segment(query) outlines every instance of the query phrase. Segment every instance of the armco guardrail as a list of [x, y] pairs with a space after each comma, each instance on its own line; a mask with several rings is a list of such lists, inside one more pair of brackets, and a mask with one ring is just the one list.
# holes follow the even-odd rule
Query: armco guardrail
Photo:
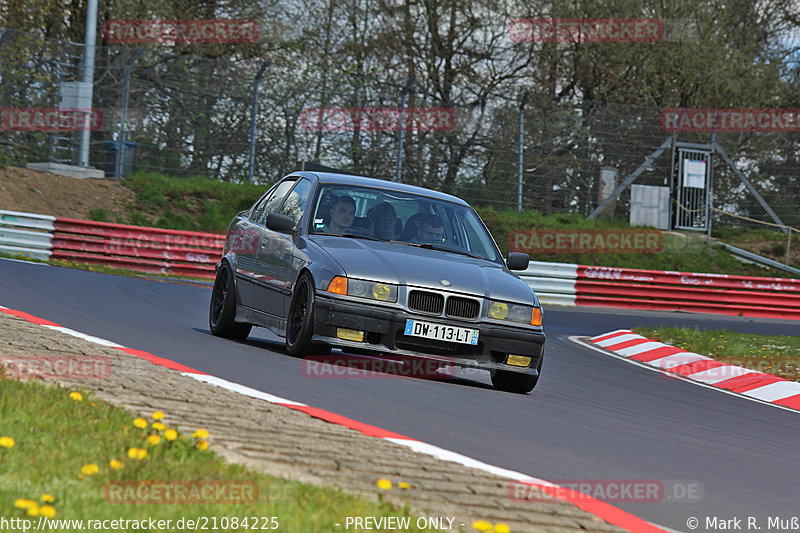
[[57, 259], [107, 265], [152, 273], [174, 274], [208, 278], [214, 278], [214, 265], [220, 258], [224, 240], [224, 235], [136, 226], [62, 218], [55, 218], [51, 259]]
[[[617, 307], [658, 310], [680, 310], [760, 317], [800, 319], [800, 279], [792, 279], [644, 270], [532, 261], [528, 270], [519, 274], [536, 292], [542, 302], [548, 304]], [[214, 264], [219, 260], [224, 242], [223, 235], [87, 221], [0, 210], [0, 252], [17, 254], [44, 259], [48, 258], [115, 266], [151, 273], [167, 273], [209, 278], [214, 278]]]
[[14, 211], [0, 210], [0, 253], [19, 255], [35, 259], [46, 260], [50, 257], [53, 225], [56, 217]]
[[528, 270], [520, 274], [536, 291], [543, 303], [659, 310], [679, 310], [759, 317], [800, 319], [800, 280], [794, 279], [660, 271], [538, 262], [532, 262]]
[[113, 266], [149, 273], [186, 275], [210, 279], [214, 277], [214, 265], [220, 258], [224, 240], [224, 235], [146, 227], [54, 217], [45, 215], [0, 210], [0, 252], [40, 259], [54, 259]]

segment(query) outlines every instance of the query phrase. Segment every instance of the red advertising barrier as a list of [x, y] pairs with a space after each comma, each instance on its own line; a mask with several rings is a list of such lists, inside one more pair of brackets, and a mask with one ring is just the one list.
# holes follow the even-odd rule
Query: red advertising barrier
[[210, 279], [214, 278], [214, 264], [220, 259], [225, 236], [216, 234], [155, 228], [63, 218], [55, 218], [52, 259], [56, 259], [119, 267], [148, 273], [185, 275]]
[[575, 305], [624, 307], [638, 309], [663, 310], [681, 310], [756, 317], [800, 319], [800, 280], [792, 279], [660, 271], [578, 265], [577, 271]]

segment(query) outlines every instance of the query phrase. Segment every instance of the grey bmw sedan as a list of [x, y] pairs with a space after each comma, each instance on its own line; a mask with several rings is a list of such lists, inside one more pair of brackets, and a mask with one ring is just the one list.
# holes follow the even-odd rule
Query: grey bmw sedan
[[247, 210], [238, 214], [228, 228], [222, 258], [217, 265], [209, 312], [210, 329], [214, 335], [244, 340], [254, 326], [264, 327], [284, 338], [289, 355], [327, 354], [332, 348], [392, 360], [420, 359], [437, 366], [487, 369], [496, 388], [525, 394], [534, 388], [541, 372], [545, 339], [540, 305], [534, 291], [512, 271], [528, 269], [529, 255], [512, 252], [504, 259], [478, 214], [462, 199], [419, 187], [371, 178], [320, 172], [295, 172], [279, 181]]

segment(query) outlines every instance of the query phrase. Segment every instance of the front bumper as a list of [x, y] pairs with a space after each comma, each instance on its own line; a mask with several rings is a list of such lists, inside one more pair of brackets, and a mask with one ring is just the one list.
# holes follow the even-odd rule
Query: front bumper
[[[494, 372], [499, 370], [537, 376], [543, 354], [545, 334], [541, 331], [481, 322], [463, 321], [410, 313], [404, 310], [340, 300], [317, 292], [314, 310], [314, 341], [341, 347], [350, 347], [377, 353], [398, 354], [438, 361], [444, 366], [450, 365], [488, 370]], [[478, 346], [404, 336], [405, 323], [407, 319], [479, 329]], [[337, 338], [337, 327], [366, 332], [364, 343]], [[531, 362], [527, 368], [505, 364], [508, 354], [531, 357]]]

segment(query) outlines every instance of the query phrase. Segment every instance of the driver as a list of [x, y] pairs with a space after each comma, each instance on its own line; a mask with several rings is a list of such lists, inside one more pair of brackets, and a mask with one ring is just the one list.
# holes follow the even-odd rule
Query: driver
[[342, 195], [337, 197], [333, 205], [330, 210], [330, 222], [323, 227], [324, 233], [343, 234], [351, 226], [354, 220], [356, 207], [354, 199], [346, 195]]

